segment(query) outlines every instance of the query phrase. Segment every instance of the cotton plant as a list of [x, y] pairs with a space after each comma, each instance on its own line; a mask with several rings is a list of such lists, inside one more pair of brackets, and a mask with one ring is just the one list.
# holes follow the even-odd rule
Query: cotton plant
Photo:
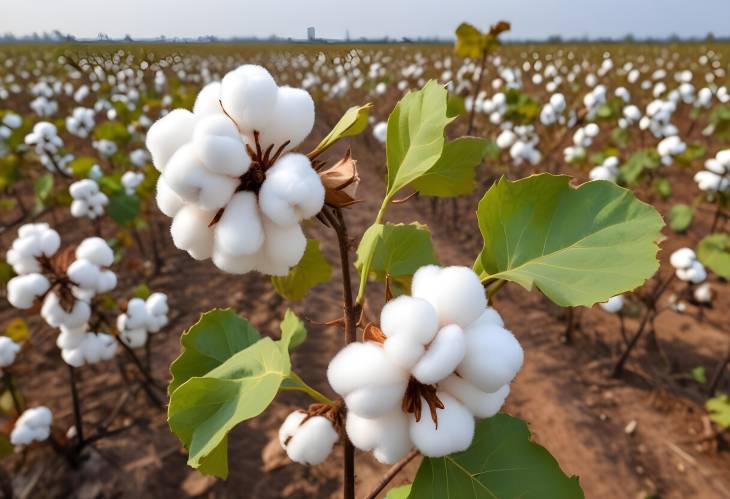
[[619, 167], [620, 161], [618, 157], [614, 156], [610, 156], [605, 158], [601, 164], [591, 169], [589, 173], [589, 178], [592, 180], [607, 180], [615, 183], [619, 176]]
[[218, 268], [226, 272], [240, 274], [255, 270], [270, 275], [284, 275], [303, 257], [306, 240], [300, 224], [306, 219], [317, 215], [324, 205], [324, 187], [308, 156], [291, 151], [311, 132], [314, 120], [314, 104], [307, 91], [285, 86], [279, 87], [267, 70], [260, 66], [245, 65], [225, 75], [222, 81], [208, 84], [199, 93], [192, 112], [182, 109], [173, 110], [149, 129], [146, 143], [155, 166], [161, 173], [157, 187], [157, 203], [163, 213], [173, 218], [171, 229], [174, 244], [198, 260], [211, 259]]
[[46, 406], [39, 406], [25, 410], [16, 421], [10, 435], [10, 441], [13, 446], [20, 447], [24, 447], [36, 442], [43, 442], [51, 437], [52, 413]]
[[132, 171], [128, 171], [123, 174], [121, 178], [121, 182], [126, 194], [130, 196], [135, 195], [139, 186], [144, 180], [144, 173]]
[[705, 281], [707, 274], [704, 265], [698, 260], [694, 251], [690, 248], [685, 247], [677, 250], [670, 255], [670, 263], [675, 270], [675, 276], [682, 281], [694, 284], [699, 284]]
[[102, 216], [109, 201], [107, 196], [101, 191], [97, 182], [92, 179], [83, 179], [72, 183], [69, 187], [69, 192], [73, 200], [70, 207], [71, 215], [76, 218], [83, 218], [96, 219]]
[[69, 155], [62, 155], [61, 151], [64, 145], [62, 138], [58, 135], [56, 126], [49, 122], [39, 122], [34, 125], [32, 132], [26, 135], [24, 139], [25, 144], [31, 147], [39, 158], [41, 162], [48, 170], [52, 172], [56, 171], [64, 175], [70, 175], [71, 171], [67, 166], [70, 161]]
[[566, 118], [564, 114], [567, 108], [566, 99], [562, 93], [555, 93], [550, 96], [549, 101], [542, 108], [539, 117], [541, 123], [546, 126], [557, 124], [564, 125], [566, 122]]
[[118, 146], [114, 141], [106, 139], [101, 139], [92, 142], [92, 146], [104, 157], [108, 158], [115, 155], [118, 150]]
[[543, 157], [537, 147], [539, 143], [539, 136], [536, 132], [534, 126], [528, 125], [511, 126], [511, 124], [502, 124], [503, 130], [496, 139], [496, 143], [499, 148], [508, 150], [513, 163], [518, 166], [525, 162], [527, 162], [534, 166], [538, 164]]
[[585, 158], [587, 153], [587, 148], [591, 146], [594, 140], [600, 132], [599, 126], [595, 123], [589, 123], [584, 126], [578, 128], [574, 133], [572, 139], [573, 145], [568, 147], [563, 150], [565, 161], [572, 162], [579, 161]]
[[694, 175], [694, 180], [697, 184], [698, 188], [710, 198], [714, 198], [719, 193], [725, 193], [730, 187], [730, 149], [718, 151], [715, 157], [707, 160], [704, 165], [705, 169], [698, 172]]
[[687, 148], [687, 146], [680, 137], [674, 135], [662, 139], [657, 146], [657, 151], [661, 159], [661, 161], [664, 166], [668, 166], [672, 165], [675, 156], [682, 154]]
[[128, 301], [125, 311], [117, 317], [116, 325], [121, 339], [131, 348], [139, 348], [147, 344], [149, 334], [158, 333], [168, 322], [168, 316], [169, 308], [167, 302], [167, 296], [163, 293], [153, 293], [145, 300], [138, 298], [133, 298]]
[[66, 130], [73, 135], [82, 138], [87, 138], [93, 130], [95, 126], [95, 111], [90, 108], [78, 107], [73, 110], [71, 115], [66, 118]]

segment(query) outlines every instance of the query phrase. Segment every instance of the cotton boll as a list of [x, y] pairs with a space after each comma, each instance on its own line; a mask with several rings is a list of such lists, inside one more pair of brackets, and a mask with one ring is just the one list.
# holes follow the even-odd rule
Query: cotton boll
[[148, 317], [145, 301], [139, 298], [133, 298], [128, 301], [126, 313], [127, 320], [125, 322], [123, 329], [140, 329], [144, 327], [147, 321]]
[[264, 266], [263, 259], [260, 251], [250, 255], [233, 256], [224, 252], [219, 249], [213, 248], [212, 261], [221, 271], [233, 274], [243, 274], [254, 270], [258, 270]]
[[413, 446], [409, 436], [409, 417], [399, 409], [397, 409], [378, 418], [373, 419], [363, 418], [351, 412], [346, 417], [346, 431], [350, 440], [355, 447], [363, 451], [372, 451], [375, 458], [382, 464], [393, 464], [405, 456]]
[[283, 449], [286, 449], [286, 441], [292, 437], [308, 414], [302, 411], [294, 411], [288, 415], [280, 427], [278, 434], [279, 442]]
[[420, 343], [414, 341], [410, 335], [401, 334], [387, 338], [383, 345], [384, 351], [391, 361], [400, 367], [407, 370], [413, 368], [426, 351], [424, 346]]
[[494, 392], [502, 386], [511, 382], [521, 367], [524, 359], [524, 354], [521, 346], [515, 337], [507, 329], [494, 325], [481, 326], [469, 327], [464, 330], [466, 338], [466, 352], [463, 360], [456, 370], [459, 374], [481, 390], [490, 393]]
[[270, 122], [259, 129], [261, 144], [265, 148], [273, 144], [275, 150], [289, 140], [286, 150], [291, 150], [300, 144], [310, 133], [314, 124], [315, 114], [314, 103], [309, 93], [305, 90], [285, 86], [279, 87]]
[[27, 309], [32, 307], [36, 298], [47, 292], [50, 287], [50, 283], [46, 277], [40, 274], [33, 273], [31, 274], [17, 276], [8, 281], [7, 288], [7, 300], [13, 307], [21, 309]]
[[713, 295], [712, 290], [710, 283], [707, 282], [695, 288], [693, 292], [694, 299], [699, 303], [707, 304], [712, 302]]
[[169, 217], [174, 217], [184, 204], [183, 199], [174, 191], [166, 183], [163, 176], [160, 176], [157, 182], [156, 201], [160, 211]]
[[168, 323], [168, 318], [167, 316], [169, 309], [167, 301], [167, 296], [163, 293], [156, 292], [150, 295], [145, 302], [145, 308], [147, 312], [148, 318], [146, 325], [147, 330], [152, 333], [157, 332]]
[[420, 382], [428, 385], [437, 383], [451, 374], [464, 358], [466, 351], [466, 339], [462, 329], [458, 326], [453, 324], [444, 327], [437, 334], [425, 353], [411, 371], [413, 376]]
[[384, 334], [389, 338], [397, 336], [407, 336], [411, 342], [418, 344], [427, 344], [432, 340], [438, 331], [438, 319], [435, 308], [424, 299], [403, 295], [387, 302], [381, 312], [380, 318], [381, 328]]
[[469, 268], [456, 266], [441, 268], [433, 266], [427, 266], [420, 269], [414, 274], [412, 285], [412, 296], [427, 300], [435, 308], [441, 325], [456, 324], [463, 328], [478, 318], [485, 310], [487, 303], [483, 287], [477, 275]]
[[73, 305], [69, 313], [61, 306], [58, 296], [52, 292], [47, 295], [41, 309], [41, 315], [51, 327], [56, 327], [65, 326], [72, 329], [80, 327], [87, 323], [90, 319], [91, 311], [89, 304], [80, 300], [76, 300]]
[[16, 356], [20, 349], [20, 345], [16, 343], [10, 338], [6, 336], [0, 336], [0, 368], [5, 368], [13, 364], [15, 360]]
[[206, 169], [203, 163], [195, 152], [194, 144], [185, 144], [177, 150], [168, 162], [163, 176], [169, 187], [185, 201], [199, 204], [202, 209], [218, 209], [224, 207], [230, 200], [239, 184], [238, 179], [214, 173]]
[[[288, 436], [280, 432], [280, 442], [291, 460], [298, 463], [310, 465], [317, 465], [323, 463], [330, 454], [334, 445], [338, 441], [338, 436], [331, 422], [323, 416], [314, 416], [300, 423], [292, 434]], [[297, 420], [298, 414], [294, 413]]]
[[496, 391], [492, 393], [487, 393], [480, 390], [463, 378], [453, 375], [439, 382], [439, 390], [447, 393], [459, 401], [477, 418], [488, 418], [493, 416], [499, 412], [510, 392], [509, 384], [501, 387]]
[[373, 128], [373, 136], [382, 144], [386, 143], [387, 135], [387, 122], [378, 122]]
[[221, 82], [213, 82], [204, 86], [198, 94], [193, 107], [193, 114], [197, 117], [202, 117], [215, 114], [223, 114], [220, 104]]
[[87, 331], [87, 325], [85, 324], [76, 328], [69, 328], [62, 325], [60, 328], [60, 333], [56, 341], [56, 345], [63, 350], [71, 350], [79, 347], [83, 340]]
[[120, 333], [120, 337], [124, 342], [125, 344], [134, 349], [143, 347], [147, 343], [148, 335], [147, 331], [143, 329], [139, 329], [135, 330], [126, 330]]
[[707, 274], [705, 268], [701, 262], [697, 261], [693, 261], [689, 268], [681, 269], [677, 269], [676, 274], [679, 279], [683, 281], [690, 282], [694, 284], [698, 284], [706, 280]]
[[196, 121], [195, 115], [189, 111], [184, 109], [174, 109], [152, 125], [148, 131], [146, 138], [146, 147], [150, 152], [154, 166], [158, 171], [163, 172], [166, 168], [167, 163], [177, 150], [192, 139], [193, 131]]
[[40, 442], [49, 439], [52, 421], [52, 412], [46, 407], [40, 406], [25, 410], [17, 420], [10, 435], [10, 441], [15, 446], [24, 446], [36, 441]]
[[229, 118], [222, 114], [214, 114], [206, 117], [199, 121], [195, 128], [192, 145], [195, 153], [209, 171], [219, 174], [234, 177], [239, 177], [247, 172], [251, 163], [251, 159], [235, 125]]
[[248, 64], [241, 66], [225, 75], [221, 83], [220, 97], [223, 108], [227, 114], [231, 116], [241, 130], [248, 134], [265, 127], [272, 118], [279, 90], [271, 74], [261, 66]]
[[173, 219], [170, 229], [174, 245], [179, 249], [187, 251], [192, 257], [198, 260], [203, 260], [211, 257], [213, 251], [214, 231], [209, 225], [216, 213], [215, 210], [203, 210], [194, 205], [185, 205], [179, 211]]
[[85, 259], [77, 259], [68, 267], [67, 274], [71, 281], [83, 289], [92, 290], [96, 289], [100, 276], [100, 270], [98, 266]]
[[436, 408], [438, 427], [431, 418], [426, 401], [422, 399], [421, 420], [416, 422], [414, 415], [410, 416], [409, 434], [415, 446], [425, 457], [438, 457], [465, 450], [470, 446], [474, 435], [475, 427], [474, 417], [470, 411], [457, 400], [444, 392], [438, 392], [437, 396], [444, 405], [444, 409]]
[[262, 212], [274, 222], [280, 225], [292, 225], [317, 214], [321, 210], [324, 203], [324, 188], [318, 174], [314, 171], [308, 158], [301, 154], [290, 153], [283, 156], [267, 171], [265, 180], [261, 187], [259, 195], [259, 201]]
[[267, 259], [271, 264], [284, 270], [283, 274], [288, 273], [289, 268], [293, 267], [301, 260], [306, 248], [306, 239], [300, 225], [296, 224], [288, 226], [280, 226], [268, 220], [267, 217], [262, 217], [265, 236], [263, 249]]
[[610, 313], [617, 313], [621, 311], [624, 305], [624, 300], [623, 295], [617, 295], [612, 297], [606, 302], [599, 305], [604, 310]]
[[84, 240], [82, 242], [77, 248], [75, 252], [76, 259], [84, 259], [100, 267], [106, 267], [111, 266], [114, 261], [114, 255], [113, 251], [109, 246], [104, 239], [97, 237], [92, 237]]
[[264, 228], [258, 210], [256, 195], [249, 191], [242, 191], [234, 194], [226, 207], [220, 219], [214, 228], [216, 249], [232, 256], [251, 255], [258, 251], [264, 242]]
[[116, 287], [117, 283], [117, 278], [115, 273], [109, 270], [104, 270], [100, 272], [95, 291], [98, 293], [105, 293], [112, 290]]
[[689, 268], [696, 259], [696, 255], [694, 251], [690, 248], [684, 248], [676, 250], [670, 257], [670, 264], [676, 269], [684, 269]]
[[472, 322], [468, 327], [472, 329], [485, 327], [489, 325], [495, 325], [500, 327], [504, 327], [504, 322], [502, 318], [498, 312], [492, 307], [487, 306], [486, 310], [479, 316], [476, 321]]
[[40, 237], [39, 243], [41, 251], [45, 256], [50, 257], [56, 253], [60, 247], [61, 242], [59, 233], [54, 230], [48, 229], [49, 230], [44, 230]]

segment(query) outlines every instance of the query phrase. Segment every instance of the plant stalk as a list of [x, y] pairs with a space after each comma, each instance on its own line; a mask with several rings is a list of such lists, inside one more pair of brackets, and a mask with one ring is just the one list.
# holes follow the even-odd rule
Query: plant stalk
[[384, 476], [378, 483], [365, 497], [365, 499], [375, 499], [383, 490], [408, 463], [420, 454], [416, 449], [413, 449], [403, 458], [389, 469]]

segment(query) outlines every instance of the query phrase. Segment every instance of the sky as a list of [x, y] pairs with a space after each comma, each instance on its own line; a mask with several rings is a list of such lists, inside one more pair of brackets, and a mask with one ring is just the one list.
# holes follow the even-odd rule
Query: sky
[[154, 37], [243, 36], [267, 37], [274, 34], [284, 37], [304, 38], [307, 26], [315, 26], [318, 37], [344, 38], [347, 29], [352, 37], [451, 37], [459, 22], [468, 21], [483, 29], [501, 19], [511, 21], [513, 28], [509, 38], [545, 38], [555, 34], [565, 37], [621, 37], [630, 33], [637, 37], [679, 35], [684, 37], [705, 35], [711, 31], [717, 36], [730, 36], [730, 0], [262, 0], [0, 0], [0, 33], [31, 34], [55, 29], [81, 37], [95, 37], [100, 31], [116, 38], [128, 34], [136, 38]]

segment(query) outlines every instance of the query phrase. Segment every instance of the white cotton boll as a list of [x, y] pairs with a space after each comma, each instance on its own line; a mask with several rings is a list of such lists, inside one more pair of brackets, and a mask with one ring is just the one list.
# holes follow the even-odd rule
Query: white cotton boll
[[496, 391], [492, 393], [483, 392], [464, 379], [456, 375], [452, 375], [439, 383], [439, 390], [447, 393], [462, 403], [476, 418], [488, 418], [493, 416], [499, 412], [510, 392], [509, 384], [501, 387]]
[[694, 284], [698, 284], [706, 280], [707, 275], [706, 270], [702, 263], [696, 260], [688, 268], [682, 269], [677, 269], [676, 274], [679, 279], [686, 282], [690, 282]]
[[22, 275], [14, 277], [8, 281], [7, 288], [7, 300], [13, 307], [21, 309], [27, 309], [32, 307], [37, 298], [47, 292], [50, 287], [50, 283], [46, 277], [40, 274], [32, 273], [33, 274]]
[[294, 411], [288, 415], [280, 427], [278, 434], [279, 442], [283, 449], [286, 449], [286, 441], [293, 436], [307, 415], [304, 411]]
[[125, 330], [119, 333], [121, 338], [127, 346], [134, 349], [143, 347], [147, 342], [148, 338], [148, 334], [146, 330], [142, 329], [135, 330]]
[[196, 121], [196, 117], [190, 111], [183, 109], [174, 109], [152, 125], [147, 133], [145, 144], [152, 157], [153, 164], [158, 171], [163, 172], [166, 168], [167, 163], [177, 150], [192, 139], [193, 131]]
[[140, 298], [133, 298], [128, 301], [126, 313], [127, 318], [124, 329], [139, 329], [144, 327], [147, 321], [148, 317], [145, 301]]
[[[285, 275], [291, 267], [295, 266], [301, 259], [306, 248], [306, 238], [299, 224], [287, 226], [281, 226], [271, 222], [267, 217], [262, 217], [265, 236], [263, 250], [268, 261], [277, 268], [269, 272], [263, 271], [272, 275]], [[274, 272], [272, 271], [280, 268], [281, 272]]]
[[290, 436], [280, 434], [279, 438], [290, 459], [295, 462], [308, 465], [317, 465], [323, 463], [330, 454], [339, 437], [332, 424], [328, 419], [322, 416], [314, 416], [299, 424]]
[[503, 130], [499, 135], [496, 140], [497, 145], [501, 149], [505, 149], [509, 148], [516, 142], [517, 138], [516, 134], [511, 130]]
[[204, 165], [195, 152], [193, 144], [189, 143], [179, 148], [167, 163], [163, 176], [168, 186], [187, 202], [196, 203], [205, 209], [218, 209], [224, 207], [232, 197], [239, 183], [238, 179], [214, 173], [206, 169]]
[[166, 183], [163, 176], [160, 176], [157, 181], [156, 198], [157, 205], [162, 213], [169, 217], [174, 217], [181, 208], [183, 207], [184, 203], [183, 199], [174, 191]]
[[279, 90], [276, 83], [270, 73], [261, 66], [248, 64], [241, 66], [225, 75], [222, 81], [220, 94], [223, 107], [226, 113], [231, 116], [241, 130], [248, 134], [267, 125], [271, 119]]
[[95, 291], [98, 293], [105, 293], [115, 288], [117, 284], [117, 279], [116, 275], [113, 271], [107, 270], [103, 270], [100, 274], [97, 283]]
[[438, 392], [437, 396], [444, 405], [444, 409], [436, 408], [438, 428], [430, 416], [429, 409], [425, 400], [421, 400], [422, 408], [420, 421], [416, 421], [414, 416], [410, 415], [409, 433], [414, 446], [426, 457], [438, 457], [465, 450], [470, 446], [474, 435], [475, 427], [475, 422], [473, 414], [457, 400], [444, 392]]
[[451, 374], [462, 361], [466, 352], [466, 339], [462, 330], [459, 326], [452, 324], [442, 328], [428, 347], [425, 353], [411, 371], [413, 376], [420, 382], [428, 385], [437, 383]]
[[676, 269], [684, 269], [689, 268], [696, 259], [696, 255], [694, 251], [690, 248], [685, 247], [674, 251], [670, 257], [670, 264]]
[[63, 350], [70, 350], [78, 348], [83, 341], [87, 330], [87, 325], [85, 324], [76, 328], [69, 328], [62, 325], [60, 328], [60, 333], [56, 341], [56, 345]]
[[232, 256], [251, 255], [260, 249], [264, 241], [264, 228], [258, 210], [256, 195], [249, 191], [242, 191], [234, 194], [214, 228], [216, 249]]
[[10, 442], [15, 446], [23, 446], [28, 445], [35, 441], [41, 442], [49, 438], [51, 430], [52, 418], [52, 412], [46, 407], [40, 406], [25, 410], [17, 420], [10, 435]]
[[588, 137], [593, 138], [594, 138], [599, 134], [600, 130], [597, 124], [593, 123], [588, 123], [584, 128], [585, 133]]
[[91, 290], [95, 290], [100, 276], [100, 270], [98, 266], [85, 259], [77, 259], [68, 267], [67, 274], [73, 283], [84, 289]]
[[80, 327], [87, 323], [90, 319], [91, 311], [89, 304], [84, 301], [76, 300], [73, 305], [69, 313], [61, 306], [58, 296], [52, 292], [47, 295], [41, 309], [41, 315], [51, 327], [56, 327], [65, 326], [71, 329]]
[[0, 336], [0, 368], [5, 368], [13, 364], [15, 360], [16, 356], [20, 349], [20, 345], [16, 343], [10, 338], [6, 336]]
[[222, 114], [220, 103], [221, 82], [211, 82], [203, 87], [197, 96], [193, 108], [193, 114], [198, 117], [202, 117], [214, 114]]
[[728, 187], [728, 179], [710, 171], [703, 171], [705, 170], [697, 172], [692, 179], [698, 184], [698, 187], [702, 192], [713, 193], [726, 190]]
[[383, 345], [384, 350], [389, 359], [403, 369], [410, 370], [419, 360], [424, 354], [426, 350], [423, 344], [414, 341], [412, 335], [400, 334], [387, 338]]
[[304, 154], [289, 153], [281, 157], [266, 173], [266, 179], [262, 185], [259, 194], [259, 202], [263, 213], [276, 224], [283, 225], [293, 225], [307, 218], [313, 217], [321, 210], [324, 203], [324, 188], [318, 174], [314, 171], [309, 160]]
[[711, 172], [719, 175], [723, 175], [726, 173], [726, 169], [724, 165], [719, 161], [715, 158], [711, 158], [713, 159], [708, 159], [705, 163], [705, 168]]
[[306, 90], [284, 86], [279, 88], [270, 121], [259, 128], [261, 145], [264, 149], [273, 143], [275, 151], [287, 141], [290, 141], [284, 150], [291, 150], [300, 144], [311, 132], [315, 118], [315, 105], [310, 95]]
[[105, 240], [99, 237], [92, 237], [84, 239], [82, 242], [77, 248], [75, 252], [76, 259], [85, 259], [98, 266], [103, 267], [110, 267], [114, 261], [114, 254], [112, 249], [106, 242]]
[[412, 295], [426, 300], [435, 308], [441, 325], [456, 324], [463, 328], [478, 318], [485, 310], [487, 303], [484, 289], [477, 275], [468, 267], [455, 266], [443, 268], [432, 266], [426, 266], [418, 270], [413, 277], [412, 288]]
[[345, 398], [348, 409], [363, 417], [378, 417], [398, 407], [401, 403], [408, 380], [408, 373], [398, 367], [388, 359], [380, 345], [372, 343], [352, 343], [340, 351], [331, 361], [328, 367], [327, 376], [329, 383], [336, 392]]
[[355, 447], [366, 452], [372, 451], [375, 458], [382, 464], [393, 464], [405, 456], [413, 446], [409, 436], [409, 418], [399, 408], [378, 418], [373, 419], [363, 418], [353, 413], [348, 413], [346, 420], [346, 431], [350, 440]]
[[216, 210], [203, 210], [194, 205], [184, 205], [174, 217], [170, 229], [173, 241], [177, 248], [188, 252], [194, 259], [203, 260], [211, 257], [213, 251], [214, 231], [209, 225], [216, 213]]
[[380, 320], [380, 328], [389, 339], [398, 336], [408, 337], [410, 342], [424, 345], [432, 341], [438, 331], [438, 317], [433, 306], [426, 300], [406, 295], [402, 295], [386, 303], [381, 311]]
[[78, 347], [73, 348], [69, 349], [65, 349], [61, 351], [61, 355], [64, 362], [69, 365], [76, 368], [81, 367], [85, 364], [85, 361], [83, 351], [80, 344]]
[[382, 144], [386, 143], [387, 135], [387, 122], [381, 121], [376, 124], [373, 128], [373, 135], [376, 139], [376, 140]]
[[148, 313], [153, 316], [159, 316], [166, 315], [169, 311], [169, 307], [167, 301], [167, 295], [163, 293], [159, 292], [155, 292], [150, 295], [145, 302], [145, 307]]
[[219, 174], [234, 177], [239, 177], [247, 172], [251, 163], [251, 159], [235, 125], [229, 118], [222, 114], [208, 116], [199, 121], [195, 128], [192, 145], [195, 153], [209, 171]]
[[616, 313], [620, 312], [623, 308], [624, 304], [624, 299], [623, 295], [617, 295], [612, 297], [607, 301], [605, 303], [601, 303], [600, 306], [602, 309], [610, 313]]
[[504, 385], [510, 383], [522, 366], [524, 358], [523, 349], [511, 332], [497, 325], [486, 325], [480, 324], [465, 329], [466, 343], [466, 352], [463, 360], [456, 370], [459, 374], [481, 390], [490, 393], [494, 392]]
[[233, 274], [244, 274], [261, 268], [265, 266], [265, 262], [263, 262], [263, 258], [260, 251], [250, 255], [233, 256], [218, 249], [214, 248], [212, 254], [212, 260], [216, 267], [222, 271]]
[[707, 282], [697, 287], [696, 287], [693, 293], [694, 299], [699, 303], [711, 303], [713, 296], [712, 289], [709, 282]]

